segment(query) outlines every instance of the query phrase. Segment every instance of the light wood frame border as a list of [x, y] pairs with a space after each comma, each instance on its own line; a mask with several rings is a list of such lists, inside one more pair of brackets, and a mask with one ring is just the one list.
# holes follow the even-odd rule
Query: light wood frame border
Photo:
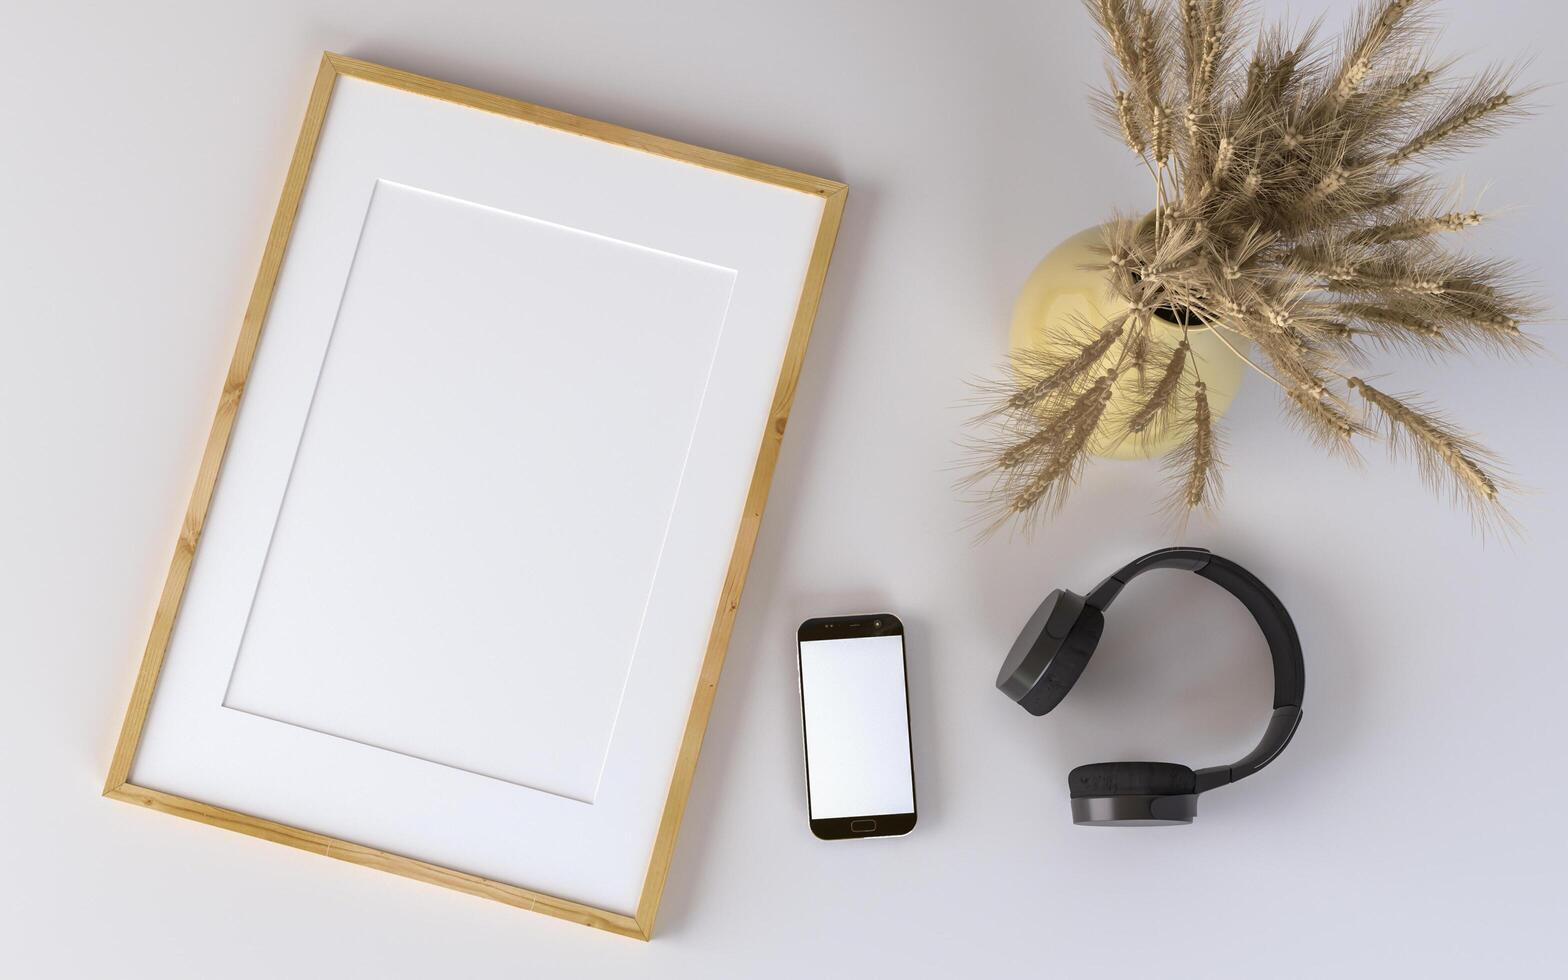
[[[846, 185], [328, 52], [323, 55], [201, 463], [107, 777], [103, 795], [216, 826], [641, 939], [650, 938], [791, 405], [847, 195]], [[133, 784], [129, 776], [216, 483], [336, 81], [340, 77], [356, 78], [823, 197], [824, 208], [738, 531], [635, 914], [623, 915]]]

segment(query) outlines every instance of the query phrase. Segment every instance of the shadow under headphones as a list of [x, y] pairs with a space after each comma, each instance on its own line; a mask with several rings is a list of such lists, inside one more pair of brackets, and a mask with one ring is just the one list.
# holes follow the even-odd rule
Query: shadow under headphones
[[1090, 763], [1073, 769], [1068, 778], [1075, 824], [1133, 826], [1187, 824], [1195, 817], [1197, 794], [1240, 780], [1262, 769], [1283, 751], [1299, 725], [1304, 687], [1304, 666], [1299, 638], [1286, 608], [1261, 581], [1237, 564], [1200, 548], [1176, 547], [1151, 552], [1121, 568], [1084, 596], [1063, 589], [1052, 591], [1030, 619], [1009, 652], [998, 676], [997, 687], [1035, 716], [1046, 714], [1062, 700], [1085, 668], [1103, 633], [1104, 612], [1130, 580], [1151, 569], [1174, 568], [1192, 571], [1226, 589], [1250, 611], [1265, 636], [1274, 665], [1274, 711], [1258, 746], [1236, 763], [1195, 770], [1180, 764], [1147, 762]]

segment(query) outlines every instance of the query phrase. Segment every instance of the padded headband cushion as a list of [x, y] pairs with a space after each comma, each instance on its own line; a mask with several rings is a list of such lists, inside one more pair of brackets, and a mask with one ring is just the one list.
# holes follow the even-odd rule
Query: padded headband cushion
[[1215, 554], [1197, 574], [1218, 584], [1242, 602], [1252, 615], [1265, 636], [1273, 663], [1275, 686], [1274, 707], [1301, 706], [1304, 692], [1304, 667], [1300, 641], [1292, 620], [1282, 603], [1272, 591], [1246, 569]]
[[1196, 792], [1195, 772], [1189, 767], [1177, 764], [1149, 762], [1111, 762], [1082, 765], [1072, 770], [1068, 777], [1071, 798], [1120, 796], [1188, 795]]
[[1189, 570], [1218, 584], [1243, 603], [1257, 622], [1266, 639], [1273, 662], [1275, 686], [1274, 707], [1301, 707], [1304, 691], [1304, 665], [1299, 638], [1288, 612], [1275, 594], [1255, 576], [1237, 564], [1201, 548], [1173, 547], [1149, 553], [1124, 566], [1090, 592], [1084, 603], [1090, 607], [1105, 610], [1133, 578], [1153, 569], [1174, 568]]

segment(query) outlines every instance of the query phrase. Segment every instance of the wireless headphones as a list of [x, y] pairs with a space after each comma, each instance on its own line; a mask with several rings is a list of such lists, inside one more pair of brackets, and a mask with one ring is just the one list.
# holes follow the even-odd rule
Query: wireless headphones
[[1241, 566], [1200, 548], [1175, 547], [1154, 551], [1122, 567], [1084, 597], [1062, 588], [1052, 592], [1034, 613], [1010, 650], [998, 676], [997, 687], [1032, 714], [1044, 715], [1057, 705], [1079, 678], [1102, 636], [1105, 611], [1129, 581], [1147, 571], [1160, 568], [1186, 569], [1218, 584], [1243, 603], [1256, 620], [1267, 641], [1272, 659], [1275, 688], [1272, 715], [1259, 745], [1236, 763], [1195, 770], [1179, 764], [1146, 762], [1095, 763], [1074, 768], [1068, 778], [1075, 824], [1134, 826], [1190, 823], [1195, 815], [1197, 794], [1234, 782], [1261, 770], [1284, 750], [1299, 724], [1304, 686], [1304, 666], [1299, 638], [1287, 610], [1264, 584]]

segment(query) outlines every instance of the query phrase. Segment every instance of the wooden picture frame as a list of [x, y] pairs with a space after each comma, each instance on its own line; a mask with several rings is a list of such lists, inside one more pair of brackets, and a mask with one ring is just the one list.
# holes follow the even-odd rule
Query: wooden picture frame
[[[642, 939], [651, 934], [791, 404], [846, 197], [845, 185], [327, 52], [323, 56], [201, 463], [104, 787], [105, 796], [294, 847]], [[762, 432], [755, 434], [756, 454], [703, 649], [694, 652], [697, 682], [684, 709], [679, 735], [634, 908], [609, 909], [434, 861], [421, 859], [148, 785], [133, 780], [167, 658], [236, 428], [258, 350], [286, 262], [334, 93], [348, 79], [591, 140], [819, 200], [820, 216], [803, 262], [804, 272]]]

